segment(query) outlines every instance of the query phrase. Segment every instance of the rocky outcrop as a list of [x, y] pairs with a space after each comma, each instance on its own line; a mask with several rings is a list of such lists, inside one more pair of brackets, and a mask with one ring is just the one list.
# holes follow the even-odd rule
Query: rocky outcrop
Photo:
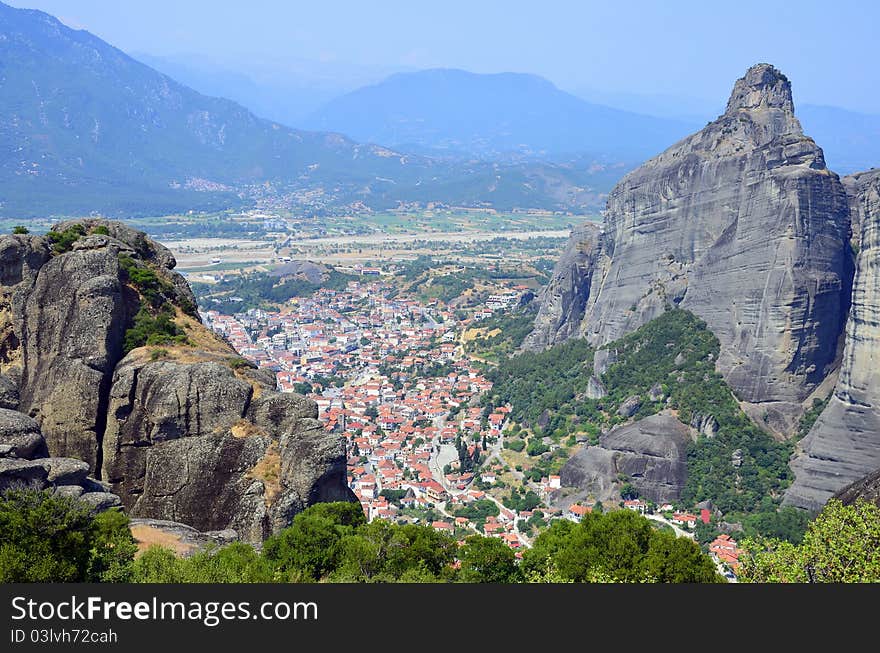
[[[132, 516], [181, 522], [201, 531], [235, 530], [239, 538], [256, 543], [289, 524], [295, 514], [317, 501], [355, 500], [346, 483], [344, 440], [324, 431], [313, 402], [301, 396], [276, 393], [274, 374], [245, 365], [233, 349], [198, 323], [192, 291], [174, 270], [175, 260], [168, 250], [125, 224], [100, 220], [85, 220], [56, 224], [50, 237], [0, 236], [0, 429], [0, 480], [53, 488], [103, 509], [121, 502]], [[140, 309], [162, 313], [174, 323], [178, 336], [155, 346], [134, 346], [125, 337]], [[91, 474], [107, 483], [86, 478]]]
[[19, 409], [37, 419], [52, 454], [84, 459], [97, 474], [103, 427], [104, 405], [114, 367], [122, 355], [122, 338], [138, 305], [137, 294], [127, 286], [119, 255], [128, 255], [155, 265], [173, 284], [185, 286], [185, 281], [171, 270], [175, 263], [172, 255], [166, 248], [147, 239], [144, 234], [120, 223], [94, 220], [59, 223], [53, 229], [54, 235], [77, 228], [82, 232], [66, 252], [54, 256], [50, 238], [21, 236], [3, 237], [0, 247], [0, 258], [12, 260], [4, 265], [2, 294], [9, 298], [6, 316], [9, 325], [0, 348], [3, 371], [19, 378]]
[[663, 412], [634, 423], [617, 427], [600, 437], [599, 446], [585, 446], [566, 462], [560, 472], [562, 486], [577, 488], [595, 501], [619, 500], [619, 486], [622, 478], [631, 483], [643, 497], [655, 502], [677, 501], [687, 480], [686, 459], [687, 446], [692, 441], [689, 429], [670, 414]]
[[187, 557], [210, 548], [226, 545], [238, 539], [237, 533], [232, 530], [201, 532], [185, 524], [166, 520], [134, 518], [130, 520], [131, 531], [140, 552], [147, 550], [150, 546], [157, 545], [172, 549], [178, 556]]
[[737, 81], [724, 114], [699, 132], [683, 140], [624, 177], [609, 195], [602, 236], [571, 264], [572, 253], [584, 237], [575, 235], [546, 292], [529, 346], [536, 349], [572, 336], [582, 336], [598, 346], [611, 342], [661, 314], [669, 306], [682, 306], [705, 320], [722, 344], [717, 367], [742, 401], [760, 404], [769, 424], [784, 433], [794, 429], [801, 404], [834, 367], [848, 307], [851, 275], [849, 212], [845, 190], [838, 176], [827, 169], [821, 149], [803, 133], [795, 117], [789, 80], [771, 65], [759, 64]]
[[607, 392], [601, 381], [595, 376], [591, 376], [588, 381], [587, 387], [585, 393], [586, 398], [591, 399], [600, 399], [606, 396]]
[[784, 502], [812, 510], [818, 510], [833, 493], [880, 467], [880, 170], [849, 177], [846, 184], [852, 195], [851, 203], [862, 227], [852, 297], [852, 305], [846, 329], [846, 339], [839, 378], [829, 403], [799, 447], [799, 452], [792, 464], [796, 479], [786, 494]]
[[695, 413], [692, 418], [690, 425], [703, 435], [710, 438], [715, 436], [719, 430], [719, 425], [715, 417], [711, 414]]
[[556, 265], [550, 282], [543, 288], [538, 297], [539, 307], [533, 331], [526, 338], [523, 345], [526, 349], [538, 350], [577, 335], [580, 320], [583, 315], [589, 299], [593, 273], [599, 251], [599, 239], [602, 230], [596, 223], [588, 222], [578, 226], [573, 230], [565, 249]]
[[852, 483], [834, 494], [833, 498], [840, 500], [845, 505], [850, 505], [861, 499], [875, 504], [880, 506], [880, 469], [879, 469]]
[[182, 522], [201, 531], [234, 529], [243, 540], [258, 541], [289, 524], [295, 515], [309, 505], [321, 501], [349, 500], [351, 495], [346, 482], [345, 449], [341, 438], [327, 434], [318, 420], [315, 403], [298, 395], [274, 393], [266, 378], [243, 378], [221, 363], [209, 361], [190, 363], [144, 361], [137, 356], [128, 356], [117, 368], [110, 394], [108, 427], [105, 437], [105, 476], [132, 515]]
[[108, 492], [108, 488], [89, 476], [89, 464], [79, 459], [48, 456], [46, 443], [35, 420], [21, 413], [6, 409], [0, 409], [0, 491], [25, 488], [40, 490], [51, 490], [60, 495], [81, 499], [91, 506], [97, 512], [121, 505], [119, 497]]
[[642, 402], [640, 396], [634, 395], [626, 398], [619, 406], [617, 412], [621, 417], [628, 418], [633, 416], [641, 408]]

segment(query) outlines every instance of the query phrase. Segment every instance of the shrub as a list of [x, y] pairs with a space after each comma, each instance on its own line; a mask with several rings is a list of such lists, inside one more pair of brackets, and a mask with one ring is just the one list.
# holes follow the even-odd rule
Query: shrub
[[186, 344], [188, 340], [183, 332], [173, 321], [173, 313], [170, 307], [164, 307], [154, 317], [146, 307], [141, 307], [134, 319], [131, 327], [125, 332], [123, 344], [124, 353], [127, 353], [136, 348], [146, 345]]
[[81, 224], [76, 224], [61, 232], [53, 231], [49, 231], [46, 235], [47, 239], [53, 244], [53, 252], [56, 254], [62, 254], [71, 250], [74, 243], [87, 233], [85, 229]]
[[136, 547], [128, 528], [128, 519], [119, 511], [109, 511], [93, 516], [89, 505], [74, 499], [55, 495], [50, 491], [23, 490], [6, 490], [0, 497], [0, 582], [119, 582], [128, 580]]

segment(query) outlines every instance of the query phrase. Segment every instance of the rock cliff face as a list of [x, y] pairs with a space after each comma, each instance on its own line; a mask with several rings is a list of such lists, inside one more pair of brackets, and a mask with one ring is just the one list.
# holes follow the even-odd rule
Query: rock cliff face
[[[132, 516], [177, 521], [207, 532], [234, 529], [243, 540], [259, 541], [288, 524], [295, 514], [314, 502], [354, 499], [346, 483], [345, 453], [343, 439], [324, 433], [314, 402], [300, 396], [275, 393], [273, 375], [247, 366], [228, 345], [205, 329], [194, 314], [195, 301], [185, 280], [173, 271], [175, 259], [165, 248], [119, 222], [85, 220], [56, 225], [50, 237], [4, 236], [0, 239], [0, 451], [0, 476], [19, 483], [26, 476], [34, 485], [75, 485], [89, 474], [107, 481], [101, 492], [113, 491]], [[137, 346], [126, 355], [126, 337], [141, 309], [158, 311], [172, 321], [178, 336], [158, 345]]]
[[617, 499], [618, 479], [623, 475], [646, 498], [657, 503], [678, 500], [687, 479], [687, 446], [691, 441], [691, 431], [675, 417], [666, 413], [659, 413], [634, 423], [616, 427], [601, 437], [599, 446], [585, 447], [575, 454], [560, 470], [561, 484], [578, 488], [595, 500], [604, 501]]
[[838, 499], [845, 505], [849, 505], [856, 502], [860, 498], [880, 506], [880, 468], [874, 472], [852, 483], [834, 494], [834, 498]]
[[880, 467], [880, 169], [845, 179], [850, 195], [855, 222], [861, 226], [851, 309], [846, 329], [846, 339], [839, 379], [829, 403], [799, 447], [799, 452], [792, 465], [797, 477], [784, 498], [786, 503], [814, 510], [820, 508], [833, 493]]
[[599, 250], [600, 226], [594, 223], [587, 222], [575, 227], [564, 251], [556, 265], [550, 283], [542, 289], [538, 297], [539, 307], [533, 330], [524, 341], [524, 348], [538, 350], [578, 335], [578, 328], [590, 297], [590, 288]]
[[538, 348], [578, 335], [598, 346], [614, 340], [661, 314], [670, 305], [679, 305], [703, 318], [722, 343], [717, 367], [742, 401], [758, 404], [773, 429], [790, 433], [801, 410], [801, 403], [834, 367], [847, 310], [852, 270], [847, 196], [839, 178], [826, 168], [821, 148], [804, 135], [794, 113], [789, 80], [771, 65], [759, 64], [737, 81], [724, 114], [699, 132], [683, 140], [623, 178], [608, 197], [603, 236], [595, 241], [576, 233], [551, 282], [527, 347]]

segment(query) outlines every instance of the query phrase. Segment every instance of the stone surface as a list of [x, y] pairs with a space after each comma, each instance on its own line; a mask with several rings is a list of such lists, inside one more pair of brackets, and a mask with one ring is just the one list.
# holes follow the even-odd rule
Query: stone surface
[[580, 319], [588, 302], [592, 277], [599, 251], [599, 238], [602, 230], [596, 223], [586, 222], [574, 228], [565, 249], [555, 267], [551, 280], [538, 295], [539, 308], [534, 329], [524, 341], [523, 347], [532, 350], [539, 350], [577, 335]]
[[709, 438], [714, 437], [717, 433], [719, 426], [715, 417], [710, 414], [697, 413], [693, 415], [691, 422], [691, 426], [699, 432]]
[[[176, 301], [194, 303], [191, 291], [181, 276], [171, 270], [176, 262], [168, 249], [120, 222], [95, 219], [61, 222], [52, 228], [58, 233], [77, 225], [88, 231], [101, 227], [109, 233], [90, 233], [76, 240], [68, 252], [53, 255], [50, 239], [38, 236], [0, 236], [0, 278], [0, 371], [16, 380], [19, 397], [18, 408], [38, 420], [51, 455], [76, 457], [89, 463], [93, 472], [98, 470], [107, 394], [114, 367], [122, 356], [122, 337], [139, 305], [136, 291], [128, 287], [119, 260], [120, 253], [154, 267], [176, 288]], [[13, 399], [0, 382], [0, 398]]]
[[48, 486], [47, 480], [48, 470], [40, 461], [34, 461], [10, 458], [1, 458], [0, 463], [0, 491], [12, 488], [32, 488], [40, 490]]
[[642, 402], [640, 396], [634, 395], [625, 399], [618, 408], [617, 414], [627, 418], [634, 415], [641, 408]]
[[861, 230], [851, 308], [846, 330], [846, 339], [839, 378], [829, 403], [808, 434], [799, 445], [799, 451], [792, 465], [796, 478], [786, 494], [785, 502], [811, 510], [818, 510], [833, 493], [880, 467], [880, 170], [853, 176], [846, 185], [854, 196], [850, 204], [859, 207]]
[[601, 399], [607, 395], [607, 391], [601, 381], [595, 376], [591, 376], [588, 382], [585, 392], [585, 396], [589, 399]]
[[351, 500], [353, 496], [346, 484], [345, 449], [340, 437], [326, 433], [318, 420], [316, 403], [298, 395], [277, 393], [254, 381], [254, 385], [237, 377], [231, 368], [215, 363], [146, 362], [131, 356], [118, 365], [110, 395], [104, 451], [106, 477], [132, 516], [183, 522], [201, 531], [234, 529], [243, 540], [257, 542], [288, 525], [297, 512], [318, 501]]
[[48, 468], [48, 475], [47, 479], [49, 483], [57, 486], [70, 485], [79, 485], [85, 481], [89, 471], [89, 465], [83, 461], [77, 459], [52, 457], [39, 460]]
[[0, 375], [0, 409], [18, 410], [20, 399], [17, 384], [11, 379], [4, 375]]
[[104, 492], [87, 492], [78, 496], [79, 500], [91, 506], [93, 512], [100, 512], [112, 508], [121, 506], [120, 497], [115, 494]]
[[55, 487], [54, 491], [57, 495], [70, 498], [79, 498], [84, 492], [84, 488], [79, 485], [63, 485]]
[[849, 505], [856, 502], [860, 498], [880, 506], [880, 469], [879, 469], [852, 483], [834, 494], [834, 498], [838, 499], [845, 505]]
[[699, 132], [683, 140], [624, 177], [608, 196], [603, 235], [581, 260], [589, 262], [589, 274], [573, 275], [571, 265], [559, 264], [536, 322], [535, 333], [526, 344], [536, 348], [580, 334], [597, 347], [621, 337], [662, 313], [669, 305], [678, 305], [702, 317], [721, 342], [717, 367], [742, 401], [760, 404], [770, 401], [782, 417], [771, 422], [791, 432], [802, 409], [801, 403], [835, 366], [848, 303], [852, 270], [849, 247], [849, 207], [841, 180], [826, 167], [822, 151], [802, 130], [794, 114], [789, 80], [772, 66], [760, 63], [737, 81], [724, 114]]
[[6, 409], [0, 409], [0, 444], [11, 446], [13, 456], [21, 458], [32, 458], [46, 455], [46, 445], [38, 424], [35, 420], [17, 411]]
[[185, 524], [168, 520], [133, 518], [130, 522], [130, 528], [140, 550], [144, 551], [152, 545], [160, 545], [172, 549], [179, 555], [187, 557], [211, 547], [222, 546], [238, 540], [238, 536], [234, 530], [201, 532]]
[[596, 500], [603, 501], [619, 499], [619, 475], [623, 475], [639, 491], [640, 495], [657, 503], [678, 500], [687, 478], [686, 463], [686, 451], [691, 438], [688, 428], [671, 415], [661, 412], [634, 423], [617, 427], [601, 437], [599, 446], [585, 446], [566, 462], [560, 471], [561, 481], [564, 486], [575, 487], [585, 491]]

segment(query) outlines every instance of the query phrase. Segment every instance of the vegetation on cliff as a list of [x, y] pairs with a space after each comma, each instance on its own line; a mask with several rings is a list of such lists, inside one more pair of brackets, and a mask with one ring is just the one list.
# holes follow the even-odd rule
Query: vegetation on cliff
[[[632, 418], [641, 419], [667, 408], [674, 411], [680, 421], [693, 426], [706, 419], [718, 424], [714, 432], [701, 433], [688, 450], [688, 479], [681, 498], [686, 505], [710, 499], [722, 511], [750, 512], [772, 510], [792, 476], [787, 464], [791, 449], [789, 444], [777, 442], [743, 413], [729, 387], [714, 369], [720, 343], [704, 322], [685, 310], [673, 309], [619, 340], [602, 348], [609, 353], [609, 367], [598, 376], [606, 394], [599, 399], [586, 396], [594, 370], [595, 351], [583, 340], [571, 340], [538, 353], [527, 352], [505, 361], [488, 373], [495, 384], [485, 403], [497, 406], [510, 402], [513, 419], [529, 427], [535, 434], [559, 439], [576, 434], [595, 434]], [[635, 406], [634, 412], [626, 411], [624, 405]]]

